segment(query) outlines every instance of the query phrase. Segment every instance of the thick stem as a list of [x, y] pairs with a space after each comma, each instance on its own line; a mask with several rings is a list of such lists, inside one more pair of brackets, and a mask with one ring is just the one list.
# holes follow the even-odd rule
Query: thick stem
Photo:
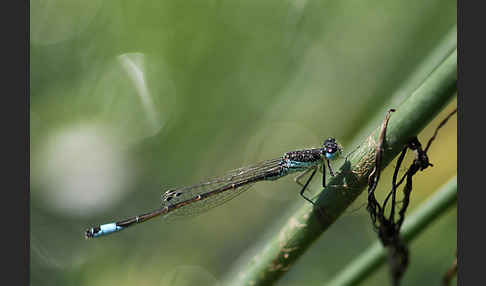
[[[327, 187], [319, 194], [314, 208], [309, 204], [303, 204], [287, 221], [277, 234], [259, 251], [259, 255], [253, 259], [238, 275], [233, 275], [227, 284], [234, 285], [260, 285], [269, 284], [279, 279], [291, 266], [327, 228], [331, 225], [360, 194], [367, 186], [368, 177], [374, 166], [375, 151], [379, 132], [379, 127], [361, 143], [359, 147], [340, 168], [340, 172], [330, 180]], [[399, 106], [389, 106], [397, 111], [392, 114], [388, 127], [382, 161], [382, 168], [386, 167], [412, 137], [416, 136], [446, 105], [456, 93], [457, 67], [457, 51], [453, 50], [441, 63], [410, 96]]]

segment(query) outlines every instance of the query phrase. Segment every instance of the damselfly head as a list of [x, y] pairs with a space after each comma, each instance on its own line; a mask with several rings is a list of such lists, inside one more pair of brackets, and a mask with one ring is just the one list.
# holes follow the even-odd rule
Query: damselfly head
[[335, 138], [330, 137], [324, 141], [322, 151], [323, 155], [329, 160], [337, 159], [342, 151], [341, 147], [337, 142]]

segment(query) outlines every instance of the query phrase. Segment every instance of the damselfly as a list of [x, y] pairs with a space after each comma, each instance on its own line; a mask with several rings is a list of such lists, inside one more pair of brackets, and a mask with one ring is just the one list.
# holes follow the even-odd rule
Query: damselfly
[[[303, 172], [294, 179], [302, 188], [299, 194], [309, 202], [314, 204], [309, 198], [305, 196], [304, 192], [318, 169], [323, 168], [322, 184], [325, 188], [325, 164], [327, 164], [331, 176], [335, 176], [329, 161], [337, 159], [342, 152], [342, 148], [333, 137], [325, 140], [322, 147], [288, 152], [279, 158], [265, 161], [228, 172], [226, 175], [191, 186], [168, 190], [162, 196], [162, 205], [159, 209], [123, 220], [97, 226], [86, 230], [85, 234], [86, 238], [98, 237], [122, 230], [132, 225], [144, 222], [158, 216], [165, 217], [195, 215], [201, 213], [226, 202], [247, 190], [255, 183], [261, 181], [278, 179], [292, 173]], [[301, 180], [308, 172], [312, 172], [304, 185]]]

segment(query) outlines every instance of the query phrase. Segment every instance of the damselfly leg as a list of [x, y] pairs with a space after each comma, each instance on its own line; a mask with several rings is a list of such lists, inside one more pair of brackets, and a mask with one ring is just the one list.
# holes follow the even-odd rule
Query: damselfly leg
[[[314, 167], [309, 169], [309, 170], [313, 170], [309, 178], [308, 179], [300, 192], [300, 194], [302, 197], [313, 205], [314, 205], [314, 203], [311, 199], [307, 198], [304, 194], [304, 192], [312, 179], [315, 174], [317, 170], [317, 167]], [[306, 172], [307, 174], [307, 171]]]
[[[329, 169], [330, 175], [334, 177], [335, 175], [332, 168], [330, 164], [330, 161], [328, 160], [326, 160], [327, 165]], [[325, 187], [325, 184], [323, 180], [323, 187]], [[324, 173], [323, 175], [325, 175]]]
[[313, 171], [313, 168], [310, 168], [306, 170], [295, 177], [294, 180], [296, 183], [303, 187], [306, 184], [301, 182], [301, 179], [311, 171]]
[[[325, 164], [323, 163], [318, 166], [315, 166], [306, 170], [305, 171], [294, 178], [294, 181], [298, 184], [303, 187], [300, 192], [300, 194], [303, 198], [309, 202], [314, 205], [314, 202], [310, 199], [304, 195], [304, 193], [314, 176], [318, 169], [322, 172], [322, 187], [324, 188], [326, 187], [326, 183]], [[325, 159], [327, 160], [325, 160], [328, 166], [330, 171], [330, 175], [334, 177], [335, 175], [330, 164], [329, 160]], [[310, 172], [312, 172], [307, 181], [303, 184], [301, 181], [302, 178]]]

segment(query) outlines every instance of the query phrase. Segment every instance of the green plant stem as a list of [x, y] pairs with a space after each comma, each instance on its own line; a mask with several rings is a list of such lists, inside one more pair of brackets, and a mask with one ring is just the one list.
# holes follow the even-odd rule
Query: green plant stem
[[[407, 218], [402, 229], [401, 234], [405, 243], [409, 242], [415, 238], [432, 222], [457, 202], [457, 177], [454, 177], [447, 183], [429, 199], [419, 207], [420, 208]], [[373, 273], [378, 267], [384, 263], [386, 255], [386, 250], [382, 245], [380, 241], [377, 241], [355, 260], [336, 276], [330, 283], [326, 283], [326, 285], [344, 286], [345, 285], [354, 285]]]
[[[328, 182], [328, 186], [318, 194], [315, 208], [308, 204], [303, 204], [298, 210], [294, 212], [277, 234], [260, 249], [257, 254], [242, 270], [239, 274], [231, 275], [227, 284], [234, 285], [261, 285], [270, 284], [278, 280], [309, 247], [345, 210], [359, 195], [367, 186], [368, 177], [374, 166], [374, 161], [377, 141], [380, 126], [359, 145], [360, 146], [341, 167], [339, 173]], [[412, 137], [416, 136], [446, 105], [453, 97], [456, 91], [457, 69], [457, 49], [450, 53], [410, 96], [399, 106], [389, 106], [398, 110], [392, 114], [388, 127], [385, 148], [382, 160], [382, 168], [386, 167]]]

